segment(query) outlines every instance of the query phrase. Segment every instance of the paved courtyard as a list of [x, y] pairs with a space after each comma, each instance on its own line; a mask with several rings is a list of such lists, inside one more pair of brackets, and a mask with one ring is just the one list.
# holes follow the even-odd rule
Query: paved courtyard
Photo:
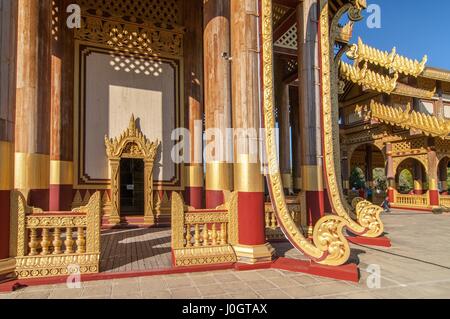
[[[360, 265], [361, 273], [361, 280], [359, 284], [276, 270], [265, 270], [238, 272], [230, 270], [201, 273], [158, 276], [82, 283], [82, 289], [68, 289], [66, 285], [55, 285], [26, 288], [16, 292], [7, 294], [0, 294], [0, 298], [37, 298], [41, 299], [54, 298], [139, 298], [153, 299], [158, 298], [222, 298], [230, 299], [237, 298], [251, 299], [260, 298], [345, 298], [356, 299], [403, 298], [450, 298], [450, 214], [436, 215], [420, 213], [404, 213], [394, 212], [383, 217], [388, 235], [392, 240], [393, 248], [376, 248], [357, 245], [352, 245], [353, 253], [352, 260]], [[370, 265], [379, 265], [381, 269], [381, 277], [380, 288], [372, 289], [367, 286], [367, 279], [369, 275], [366, 270]], [[299, 254], [287, 244], [277, 244], [277, 249], [280, 255], [295, 257]]]

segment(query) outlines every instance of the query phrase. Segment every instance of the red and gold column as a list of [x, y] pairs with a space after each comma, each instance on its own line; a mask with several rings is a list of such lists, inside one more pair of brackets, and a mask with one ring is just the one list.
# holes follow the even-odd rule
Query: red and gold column
[[231, 147], [230, 143], [226, 142], [227, 131], [231, 126], [231, 101], [230, 78], [230, 62], [227, 58], [230, 54], [230, 0], [210, 0], [204, 2], [204, 48], [205, 114], [206, 138], [207, 150], [211, 150], [212, 155], [207, 152], [206, 165], [206, 208], [215, 208], [224, 203], [224, 191], [232, 191], [232, 168], [226, 157]]
[[187, 113], [186, 119], [187, 127], [190, 133], [190, 148], [189, 163], [185, 163], [185, 194], [184, 198], [187, 205], [200, 209], [204, 207], [203, 200], [204, 185], [203, 150], [203, 72], [203, 22], [202, 24], [203, 13], [202, 0], [183, 0], [184, 24], [186, 29], [184, 45], [185, 73], [184, 87], [185, 93], [185, 100]]
[[318, 9], [316, 0], [306, 0], [299, 3], [297, 8], [298, 42], [298, 65], [300, 85], [299, 90], [300, 112], [300, 122], [302, 153], [302, 173], [303, 191], [305, 192], [307, 212], [309, 219], [309, 234], [311, 234], [314, 226], [324, 213], [324, 183], [322, 147], [321, 143], [320, 90], [318, 47]]
[[437, 173], [439, 161], [433, 144], [428, 150], [428, 172], [429, 192], [429, 196], [430, 206], [439, 206], [440, 202], [438, 186], [438, 175]]
[[65, 25], [65, 20], [62, 13], [66, 11], [62, 9], [68, 4], [66, 0], [61, 0], [57, 1], [53, 1], [52, 47], [51, 66], [51, 118], [50, 141], [50, 193], [49, 210], [54, 211], [66, 211], [70, 210], [72, 204], [73, 182], [73, 66], [73, 34]]
[[390, 143], [386, 143], [386, 155], [387, 159], [386, 166], [386, 171], [388, 191], [387, 190], [388, 194], [389, 201], [390, 203], [394, 203], [395, 199], [396, 181], [396, 173], [394, 169], [393, 153], [392, 148], [392, 144]]
[[0, 19], [2, 22], [2, 32], [0, 35], [0, 72], [3, 76], [0, 77], [0, 282], [2, 277], [14, 271], [15, 265], [15, 259], [9, 258], [14, 256], [10, 250], [11, 223], [10, 206], [10, 198], [11, 192], [14, 188], [14, 156], [15, 152], [14, 139], [14, 130], [15, 120], [14, 115], [16, 83], [16, 56], [17, 12], [17, 3], [13, 1], [7, 1], [2, 3], [2, 10], [0, 10]]
[[292, 144], [293, 176], [293, 184], [294, 192], [298, 193], [302, 189], [301, 162], [301, 138], [299, 120], [300, 120], [299, 109], [299, 95], [297, 87], [291, 86], [290, 89], [291, 112], [292, 134]]
[[39, 207], [45, 210], [49, 209], [50, 153], [50, 108], [51, 58], [51, 1], [18, 0], [18, 7], [17, 74], [16, 105], [16, 121], [15, 132], [16, 136], [15, 153], [15, 187], [28, 195], [28, 201], [30, 205]]
[[413, 169], [414, 181], [414, 194], [417, 195], [421, 195], [424, 193], [423, 186], [423, 180], [424, 174], [422, 165], [419, 163], [415, 162], [414, 165]]
[[235, 130], [234, 155], [234, 187], [238, 194], [238, 209], [239, 243], [235, 248], [239, 262], [254, 264], [273, 260], [274, 249], [266, 242], [265, 233], [264, 194], [264, 182], [259, 159], [259, 143], [258, 139], [260, 126], [259, 99], [259, 75], [257, 71], [259, 67], [258, 38], [258, 0], [231, 0], [232, 79], [233, 112], [233, 126]]
[[448, 167], [449, 161], [447, 157], [446, 159], [442, 160], [440, 164], [439, 165], [439, 172], [440, 190], [445, 194], [449, 193], [448, 192], [448, 184], [447, 180], [448, 176]]

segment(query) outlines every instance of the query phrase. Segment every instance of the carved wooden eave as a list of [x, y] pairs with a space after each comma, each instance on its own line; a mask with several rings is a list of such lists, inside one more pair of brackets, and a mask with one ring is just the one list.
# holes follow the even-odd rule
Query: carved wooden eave
[[368, 62], [376, 66], [380, 66], [389, 70], [394, 73], [399, 73], [410, 76], [417, 77], [422, 74], [425, 69], [425, 66], [429, 58], [425, 55], [421, 61], [413, 60], [397, 54], [396, 48], [393, 48], [391, 52], [383, 51], [363, 43], [362, 39], [358, 37], [358, 44], [353, 44], [347, 54], [350, 59], [360, 62]]
[[431, 99], [435, 96], [436, 92], [436, 88], [432, 91], [424, 89], [413, 87], [403, 83], [397, 83], [396, 89], [392, 92], [393, 94], [410, 97], [422, 99]]
[[450, 71], [446, 70], [428, 67], [423, 71], [422, 77], [435, 80], [446, 82], [450, 82]]
[[367, 107], [358, 106], [355, 111], [360, 112], [366, 110], [365, 115], [367, 119], [376, 120], [391, 125], [398, 126], [402, 128], [411, 130], [412, 129], [421, 131], [424, 135], [434, 137], [439, 137], [443, 139], [448, 139], [450, 132], [450, 120], [445, 119], [415, 111], [411, 111], [411, 107], [409, 103], [405, 109], [399, 107], [395, 107], [379, 103], [372, 100], [368, 110]]
[[382, 93], [386, 93], [390, 94], [397, 88], [398, 73], [394, 74], [392, 78], [388, 76], [380, 74], [368, 68], [368, 64], [366, 61], [362, 68], [358, 64], [353, 65], [353, 66], [345, 62], [341, 61], [339, 69], [340, 69], [340, 75], [342, 79], [349, 81], [362, 86], [365, 88], [376, 91]]

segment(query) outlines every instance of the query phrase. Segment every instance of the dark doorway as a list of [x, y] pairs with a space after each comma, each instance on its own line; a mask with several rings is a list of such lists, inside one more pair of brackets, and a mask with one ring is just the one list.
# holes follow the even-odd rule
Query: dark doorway
[[122, 159], [120, 166], [120, 210], [122, 216], [144, 216], [144, 161], [137, 159]]

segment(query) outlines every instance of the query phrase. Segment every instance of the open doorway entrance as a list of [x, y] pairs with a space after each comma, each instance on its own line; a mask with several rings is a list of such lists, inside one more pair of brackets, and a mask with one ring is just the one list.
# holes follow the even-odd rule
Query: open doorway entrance
[[144, 161], [141, 159], [122, 158], [120, 164], [120, 210], [122, 216], [144, 216], [145, 211], [144, 176]]

